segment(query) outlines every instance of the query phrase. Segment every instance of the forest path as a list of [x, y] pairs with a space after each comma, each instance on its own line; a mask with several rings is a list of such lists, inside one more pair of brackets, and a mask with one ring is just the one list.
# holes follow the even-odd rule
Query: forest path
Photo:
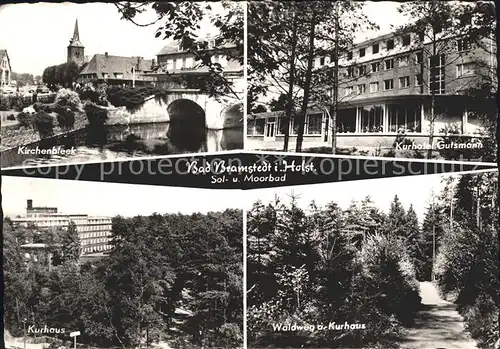
[[420, 295], [422, 298], [422, 309], [416, 314], [415, 323], [412, 327], [406, 329], [407, 332], [406, 337], [401, 344], [401, 349], [477, 349], [476, 343], [465, 330], [463, 317], [456, 311], [457, 305], [442, 299], [435, 285], [430, 282], [420, 282]]

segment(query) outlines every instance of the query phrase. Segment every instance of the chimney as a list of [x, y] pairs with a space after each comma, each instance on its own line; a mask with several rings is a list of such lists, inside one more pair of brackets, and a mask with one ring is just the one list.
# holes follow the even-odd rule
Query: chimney
[[140, 71], [141, 70], [140, 65], [140, 63], [142, 59], [143, 58], [138, 56], [137, 59], [137, 65], [136, 69]]
[[108, 52], [105, 52], [105, 56], [107, 59], [108, 55]]
[[33, 200], [29, 199], [27, 201], [27, 209], [32, 209], [33, 205], [32, 207], [32, 201]]
[[151, 68], [154, 68], [156, 66], [156, 62], [155, 59], [152, 59], [152, 63]]

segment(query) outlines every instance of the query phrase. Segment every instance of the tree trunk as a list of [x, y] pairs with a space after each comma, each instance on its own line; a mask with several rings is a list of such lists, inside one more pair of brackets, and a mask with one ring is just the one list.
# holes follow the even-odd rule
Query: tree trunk
[[311, 18], [308, 49], [308, 60], [305, 83], [304, 86], [304, 93], [302, 105], [301, 110], [299, 116], [299, 124], [297, 140], [296, 147], [296, 152], [301, 152], [304, 132], [307, 109], [309, 100], [310, 88], [312, 77], [312, 68], [314, 56], [314, 50], [315, 52], [314, 44], [316, 24], [316, 10], [312, 9], [313, 13]]
[[292, 110], [294, 109], [293, 98], [293, 93], [295, 70], [295, 61], [297, 41], [297, 15], [295, 12], [293, 16], [292, 33], [291, 51], [290, 62], [290, 73], [289, 88], [287, 96], [287, 104], [285, 120], [286, 127], [285, 129], [284, 140], [283, 151], [288, 152], [289, 140], [290, 126], [292, 115]]
[[332, 105], [330, 113], [331, 117], [332, 141], [332, 154], [336, 154], [336, 124], [338, 108], [338, 79], [339, 75], [338, 62], [339, 62], [338, 55], [339, 48], [338, 45], [339, 25], [338, 2], [336, 2], [335, 7], [335, 36], [334, 59], [334, 68], [333, 94], [333, 98]]

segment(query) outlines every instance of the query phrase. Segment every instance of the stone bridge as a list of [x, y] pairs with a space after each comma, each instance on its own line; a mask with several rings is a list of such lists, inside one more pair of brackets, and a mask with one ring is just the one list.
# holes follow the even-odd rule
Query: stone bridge
[[138, 123], [169, 122], [173, 121], [184, 122], [205, 127], [211, 129], [223, 129], [243, 126], [243, 103], [233, 98], [219, 101], [195, 89], [169, 89], [164, 97], [151, 96], [147, 98], [142, 106], [138, 109], [132, 112], [128, 112], [123, 108], [117, 108], [110, 116], [109, 124], [118, 123], [124, 123], [133, 124]]

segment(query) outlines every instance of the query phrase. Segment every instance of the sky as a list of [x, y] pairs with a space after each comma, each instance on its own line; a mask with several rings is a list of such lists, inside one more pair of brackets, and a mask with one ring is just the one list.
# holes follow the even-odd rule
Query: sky
[[260, 200], [265, 203], [273, 201], [276, 194], [284, 201], [288, 201], [290, 194], [298, 195], [299, 206], [306, 208], [313, 199], [320, 207], [331, 201], [338, 203], [343, 209], [347, 208], [352, 200], [362, 200], [368, 195], [379, 209], [387, 213], [395, 194], [406, 209], [412, 204], [421, 223], [433, 192], [438, 195], [444, 187], [442, 180], [450, 175], [458, 178], [459, 174], [438, 174], [436, 175], [420, 175], [320, 184], [241, 191], [235, 190], [184, 188], [97, 182], [29, 178], [2, 176], [2, 205], [5, 216], [25, 215], [26, 199], [32, 199], [34, 206], [58, 207], [60, 213], [84, 213], [97, 216], [108, 216], [121, 215], [125, 216], [148, 215], [155, 213], [185, 213], [219, 211], [229, 208], [250, 209], [255, 201]]
[[406, 211], [411, 203], [421, 224], [427, 208], [431, 201], [431, 194], [439, 195], [444, 188], [442, 180], [450, 176], [457, 177], [461, 174], [432, 174], [430, 175], [418, 175], [343, 182], [263, 189], [249, 191], [245, 209], [250, 209], [255, 201], [260, 200], [264, 203], [273, 202], [276, 195], [284, 202], [289, 202], [291, 194], [298, 196], [297, 201], [300, 207], [306, 209], [313, 199], [318, 206], [323, 206], [330, 202], [336, 202], [341, 208], [347, 209], [352, 200], [363, 200], [366, 196], [370, 196], [376, 207], [385, 213], [389, 212], [390, 205], [396, 194]]
[[[165, 46], [170, 42], [161, 38], [155, 38], [155, 32], [161, 25], [162, 21], [148, 27], [139, 27], [128, 21], [122, 20], [117, 8], [111, 3], [93, 3], [81, 4], [64, 2], [55, 4], [47, 3], [23, 4], [12, 4], [0, 6], [0, 49], [7, 49], [11, 63], [11, 67], [14, 72], [41, 75], [44, 69], [48, 66], [65, 63], [67, 58], [67, 47], [73, 34], [76, 19], [78, 19], [80, 40], [85, 47], [85, 55], [91, 57], [95, 54], [107, 52], [111, 55], [126, 56], [140, 56], [146, 59], [152, 59]], [[155, 11], [150, 9], [136, 17], [136, 22], [143, 24], [153, 22], [157, 17]], [[201, 31], [205, 34], [212, 33], [212, 28], [207, 17], [203, 22]], [[221, 10], [221, 6], [211, 5], [214, 12]]]
[[2, 176], [2, 206], [5, 216], [25, 215], [26, 199], [32, 199], [34, 206], [58, 207], [58, 212], [65, 213], [79, 213], [97, 216], [111, 216], [120, 215], [124, 216], [149, 215], [153, 213], [185, 213], [219, 211], [231, 208], [242, 208], [243, 202], [237, 200], [240, 191], [218, 190], [215, 196], [213, 190], [192, 188], [182, 188], [98, 182], [92, 182], [68, 180], [42, 179]]

